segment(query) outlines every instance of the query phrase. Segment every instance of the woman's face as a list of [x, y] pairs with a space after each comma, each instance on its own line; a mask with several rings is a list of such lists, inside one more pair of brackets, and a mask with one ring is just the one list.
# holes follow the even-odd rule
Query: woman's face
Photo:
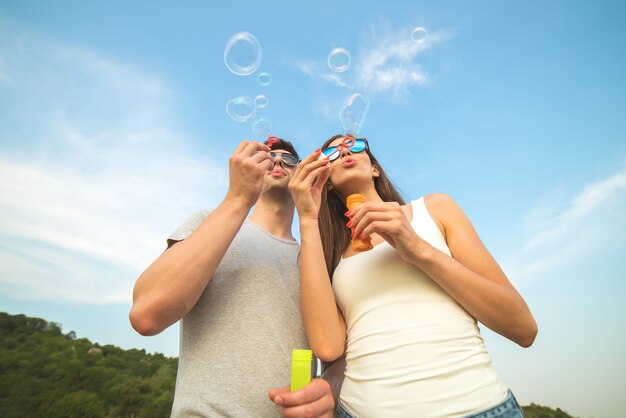
[[[373, 182], [373, 177], [378, 177], [378, 169], [371, 164], [371, 159], [365, 150], [358, 152], [351, 152], [348, 147], [343, 147], [339, 153], [339, 157], [331, 162], [331, 171], [329, 181], [333, 188], [343, 195], [347, 192], [353, 193], [355, 187]], [[341, 146], [344, 138], [336, 138], [325, 148]]]

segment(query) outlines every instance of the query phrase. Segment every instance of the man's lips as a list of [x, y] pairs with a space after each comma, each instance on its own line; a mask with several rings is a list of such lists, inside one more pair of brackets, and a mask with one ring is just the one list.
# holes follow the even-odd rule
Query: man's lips
[[274, 169], [268, 174], [271, 176], [286, 176], [287, 174], [283, 171], [279, 169]]

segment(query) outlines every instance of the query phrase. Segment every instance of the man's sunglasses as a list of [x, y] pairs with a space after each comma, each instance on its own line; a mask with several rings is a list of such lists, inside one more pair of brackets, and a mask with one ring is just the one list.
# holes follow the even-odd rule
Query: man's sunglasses
[[359, 153], [365, 150], [368, 146], [367, 142], [365, 138], [354, 139], [347, 136], [345, 141], [337, 146], [328, 147], [322, 151], [322, 154], [331, 161], [336, 160], [341, 155], [341, 151], [345, 148], [354, 153]]
[[296, 167], [299, 162], [298, 158], [295, 156], [289, 153], [278, 153], [270, 150], [269, 154], [273, 160], [277, 157], [275, 156], [280, 156], [281, 159], [284, 164], [292, 168]]

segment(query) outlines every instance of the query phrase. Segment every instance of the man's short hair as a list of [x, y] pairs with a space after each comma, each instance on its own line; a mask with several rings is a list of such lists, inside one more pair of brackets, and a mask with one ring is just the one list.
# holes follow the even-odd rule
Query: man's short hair
[[[288, 141], [280, 138], [276, 138], [277, 142], [274, 142], [271, 146], [272, 150], [283, 150], [288, 152], [295, 156], [300, 160], [300, 158], [297, 152], [291, 142]], [[268, 146], [268, 141], [265, 141], [264, 144]]]

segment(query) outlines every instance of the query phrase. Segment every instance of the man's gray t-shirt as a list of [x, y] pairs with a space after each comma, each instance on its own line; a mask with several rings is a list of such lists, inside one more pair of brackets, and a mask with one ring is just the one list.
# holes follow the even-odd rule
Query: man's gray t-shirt
[[[180, 322], [180, 354], [172, 417], [202, 416], [259, 417], [274, 417], [280, 415], [278, 409], [267, 397], [268, 389], [290, 385], [291, 351], [308, 347], [300, 313], [299, 292], [298, 243], [271, 235], [250, 221], [246, 220], [227, 251], [216, 271], [194, 308]], [[211, 211], [203, 210], [193, 215], [170, 236], [168, 242], [186, 239], [209, 215]]]

